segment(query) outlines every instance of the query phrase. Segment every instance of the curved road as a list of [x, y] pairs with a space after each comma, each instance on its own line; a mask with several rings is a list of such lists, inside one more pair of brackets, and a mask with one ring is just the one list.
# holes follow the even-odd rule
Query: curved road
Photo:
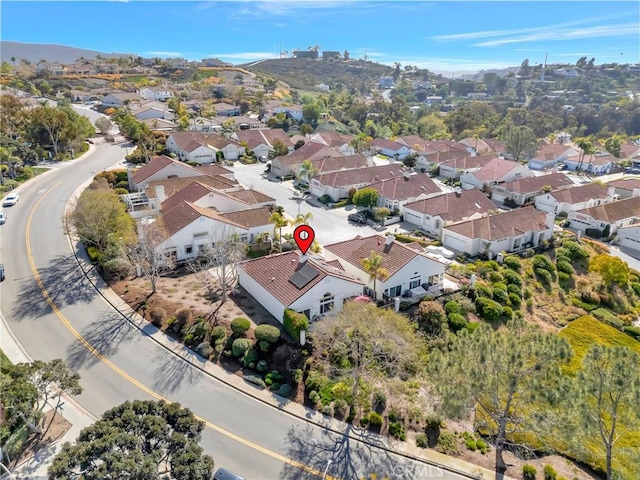
[[125, 146], [104, 144], [83, 159], [34, 179], [21, 189], [19, 203], [8, 208], [8, 222], [0, 228], [0, 257], [8, 276], [0, 286], [0, 307], [12, 331], [32, 357], [45, 360], [61, 358], [81, 374], [84, 391], [76, 400], [97, 418], [106, 410], [127, 400], [161, 398], [179, 402], [193, 411], [208, 423], [201, 444], [214, 458], [217, 466], [227, 467], [250, 479], [292, 479], [321, 477], [326, 472], [329, 478], [354, 478], [368, 476], [373, 473], [391, 478], [467, 478], [409, 461], [353, 439], [337, 435], [262, 403], [223, 384], [172, 354], [133, 327], [99, 295], [79, 269], [62, 225], [65, 206], [75, 190], [98, 172], [122, 160]]

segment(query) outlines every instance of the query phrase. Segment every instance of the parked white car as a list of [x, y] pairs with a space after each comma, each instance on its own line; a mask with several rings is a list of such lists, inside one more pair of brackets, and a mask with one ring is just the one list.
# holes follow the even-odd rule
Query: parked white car
[[19, 198], [19, 194], [17, 193], [11, 193], [5, 197], [3, 201], [3, 206], [13, 206], [18, 202]]
[[0, 225], [5, 223], [7, 219], [7, 216], [5, 212], [0, 212]]

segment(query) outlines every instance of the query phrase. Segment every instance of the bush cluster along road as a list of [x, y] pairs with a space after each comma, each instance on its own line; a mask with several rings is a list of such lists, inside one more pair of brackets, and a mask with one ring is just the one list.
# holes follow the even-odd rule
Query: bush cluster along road
[[0, 306], [15, 336], [32, 357], [44, 360], [61, 358], [81, 374], [84, 391], [76, 400], [96, 418], [106, 410], [127, 400], [162, 398], [179, 402], [204, 419], [210, 428], [205, 429], [202, 445], [214, 458], [217, 466], [224, 466], [250, 479], [315, 478], [327, 473], [327, 478], [354, 478], [375, 473], [381, 478], [468, 478], [415, 462], [345, 436], [333, 434], [318, 426], [260, 402], [228, 386], [174, 355], [136, 329], [116, 310], [102, 298], [78, 266], [63, 226], [63, 216], [68, 200], [78, 188], [96, 173], [122, 161], [126, 150], [123, 145], [99, 144], [93, 152], [68, 167], [57, 169], [31, 181], [20, 190], [21, 199], [10, 211], [12, 220], [0, 228], [0, 254], [8, 276], [1, 286]]

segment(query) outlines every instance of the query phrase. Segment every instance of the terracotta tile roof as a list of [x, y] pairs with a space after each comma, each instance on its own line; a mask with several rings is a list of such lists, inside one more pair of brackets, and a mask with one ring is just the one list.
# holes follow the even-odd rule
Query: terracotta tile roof
[[[467, 157], [472, 158], [482, 158], [480, 157], [470, 157], [470, 153], [465, 150], [460, 149], [456, 150], [452, 150], [441, 152], [432, 153], [426, 154], [426, 159], [430, 162], [439, 164], [449, 162], [453, 160], [460, 160]], [[490, 157], [493, 158], [494, 154]]]
[[428, 175], [422, 174], [411, 176], [407, 178], [401, 175], [396, 176], [392, 178], [373, 183], [369, 186], [379, 192], [380, 196], [392, 200], [397, 200], [401, 201], [417, 197], [423, 194], [428, 195], [433, 195], [441, 192], [440, 188], [431, 179]]
[[434, 154], [440, 152], [445, 152], [453, 150], [460, 150], [465, 151], [465, 146], [453, 141], [447, 140], [425, 140], [417, 135], [409, 135], [407, 136], [398, 137], [396, 141], [405, 145], [417, 151], [422, 154]]
[[636, 189], [640, 188], [640, 178], [626, 178], [618, 180], [609, 182], [605, 185], [614, 187], [617, 189], [632, 191]]
[[291, 146], [291, 142], [286, 132], [280, 129], [261, 129], [257, 130], [242, 130], [235, 132], [239, 142], [245, 142], [251, 150], [263, 144], [271, 147], [276, 140], [280, 140], [287, 146]]
[[318, 160], [325, 157], [343, 157], [344, 155], [336, 150], [326, 145], [314, 142], [308, 142], [297, 150], [288, 155], [276, 157], [277, 161], [282, 165], [287, 165], [291, 166], [300, 164], [305, 160], [312, 160], [310, 161]]
[[211, 134], [204, 137], [208, 145], [217, 149], [222, 149], [229, 145], [232, 145], [240, 147], [239, 143], [233, 140], [220, 135]]
[[501, 186], [512, 192], [523, 194], [539, 192], [544, 186], [549, 186], [553, 189], [558, 189], [575, 185], [567, 176], [562, 173], [551, 173], [549, 174], [519, 179], [514, 181], [505, 183]]
[[575, 148], [570, 145], [554, 143], [542, 145], [536, 154], [533, 158], [536, 159], [541, 159], [550, 160], [561, 157], [564, 155], [569, 158], [578, 155], [579, 153]]
[[593, 207], [582, 209], [574, 212], [590, 216], [596, 220], [604, 221], [611, 223], [633, 217], [640, 217], [640, 197], [633, 197]]
[[374, 147], [383, 148], [388, 150], [397, 151], [407, 146], [401, 143], [382, 138], [374, 138], [371, 144]]
[[213, 188], [219, 190], [234, 189], [238, 188], [239, 184], [227, 178], [219, 176], [209, 176], [204, 175], [200, 176], [179, 178], [172, 178], [149, 182], [145, 187], [145, 191], [148, 198], [155, 198], [155, 185], [163, 185], [165, 189], [165, 196], [168, 198], [175, 194], [191, 183], [195, 181]]
[[189, 184], [174, 194], [168, 197], [161, 205], [161, 210], [168, 211], [180, 204], [184, 202], [193, 203], [212, 192], [212, 188], [197, 181], [192, 181]]
[[272, 212], [265, 206], [261, 206], [256, 208], [236, 211], [234, 212], [220, 213], [219, 216], [237, 225], [240, 225], [246, 228], [252, 228], [264, 226], [270, 226], [266, 229], [271, 232], [272, 228], [269, 220]]
[[194, 166], [195, 169], [201, 172], [206, 175], [210, 176], [214, 176], [218, 175], [222, 176], [232, 174], [230, 175], [234, 175], [232, 171], [220, 165], [216, 164], [209, 164], [205, 165], [200, 165]]
[[382, 180], [392, 178], [396, 176], [402, 176], [403, 166], [400, 164], [395, 164], [391, 165], [386, 165], [371, 167], [365, 167], [349, 170], [343, 170], [317, 176], [316, 179], [326, 186], [339, 187], [361, 184], [370, 184]]
[[231, 191], [224, 193], [228, 196], [234, 199], [249, 205], [254, 205], [268, 202], [275, 203], [275, 199], [255, 190], [251, 189], [245, 189], [243, 190]]
[[549, 193], [557, 201], [561, 203], [575, 204], [593, 199], [606, 199], [608, 195], [608, 187], [597, 183], [581, 185], [569, 188], [565, 188]]
[[632, 143], [626, 143], [620, 146], [620, 158], [635, 158], [640, 157], [640, 146]]
[[463, 170], [463, 171], [480, 168], [481, 167], [497, 157], [493, 154], [487, 155], [473, 156], [469, 156], [465, 150], [465, 155], [461, 158], [457, 158], [442, 163], [441, 166], [445, 166], [459, 170]]
[[477, 171], [471, 174], [484, 183], [484, 181], [494, 180], [498, 181], [504, 177], [508, 173], [521, 165], [517, 162], [498, 158], [494, 158], [484, 165]]
[[611, 154], [607, 152], [599, 153], [590, 155], [586, 155], [583, 160], [583, 164], [588, 165], [590, 164], [598, 166], [606, 165], [608, 163], [615, 163], [618, 159]]
[[356, 155], [326, 157], [316, 160], [311, 160], [314, 166], [320, 174], [330, 172], [341, 170], [345, 170], [364, 167], [368, 166], [368, 160], [364, 155], [358, 154]]
[[505, 151], [505, 147], [503, 143], [499, 140], [495, 138], [485, 138], [484, 141], [490, 151], [497, 153], [504, 153]]
[[546, 225], [546, 214], [538, 211], [532, 206], [522, 208], [486, 217], [462, 222], [444, 227], [444, 229], [454, 232], [469, 238], [480, 238], [491, 241], [519, 235], [531, 231], [543, 231], [549, 229]]
[[319, 141], [314, 139], [318, 137], [320, 142], [326, 145], [334, 148], [338, 148], [346, 144], [349, 144], [354, 137], [349, 135], [344, 135], [334, 131], [327, 131], [325, 132], [320, 132], [312, 137], [315, 137], [312, 141]]
[[458, 222], [466, 219], [475, 213], [479, 213], [485, 215], [497, 209], [496, 205], [477, 189], [462, 191], [459, 195], [455, 193], [449, 193], [437, 196], [411, 203], [405, 205], [404, 209], [409, 209], [432, 216], [439, 216], [446, 222]]
[[206, 140], [204, 136], [201, 132], [193, 131], [179, 131], [175, 132], [172, 132], [170, 136], [173, 138], [177, 146], [181, 150], [190, 152], [199, 146], [207, 146]]
[[239, 107], [238, 107], [224, 102], [220, 102], [213, 105], [214, 109], [218, 112], [227, 112], [232, 111], [239, 110]]
[[178, 125], [171, 121], [159, 118], [151, 118], [147, 119], [139, 120], [139, 121], [147, 125], [151, 130], [156, 129], [161, 129], [159, 128], [166, 129], [170, 128], [177, 129]]
[[134, 172], [132, 176], [132, 180], [136, 185], [142, 182], [153, 175], [161, 171], [161, 170], [175, 162], [175, 160], [167, 156], [163, 155], [154, 157], [146, 164]]
[[291, 278], [301, 266], [299, 262], [300, 253], [295, 251], [273, 255], [245, 261], [239, 264], [239, 268], [243, 270], [283, 305], [289, 306], [321, 281], [328, 276], [340, 278], [362, 286], [361, 282], [344, 274], [345, 273], [327, 262], [311, 257], [304, 263], [318, 272], [317, 276], [303, 287], [299, 288], [290, 281]]
[[385, 237], [378, 235], [367, 237], [362, 237], [358, 236], [353, 239], [324, 246], [325, 250], [330, 252], [359, 269], [365, 272], [364, 268], [361, 261], [369, 257], [373, 251], [382, 256], [384, 268], [388, 271], [391, 276], [398, 272], [404, 266], [417, 256], [422, 254], [394, 240], [390, 246], [385, 244]]
[[193, 207], [193, 205], [187, 202], [183, 202], [170, 210], [162, 213], [162, 220], [169, 235], [172, 235], [178, 232], [194, 221], [198, 219], [201, 215], [199, 211]]

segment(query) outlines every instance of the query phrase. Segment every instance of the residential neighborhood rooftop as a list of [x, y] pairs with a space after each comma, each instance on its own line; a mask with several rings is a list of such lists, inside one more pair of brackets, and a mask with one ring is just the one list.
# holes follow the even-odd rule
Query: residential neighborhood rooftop
[[441, 193], [440, 189], [437, 185], [428, 175], [424, 174], [405, 176], [402, 174], [370, 184], [370, 188], [377, 190], [381, 197], [391, 200], [405, 200], [418, 197], [421, 195], [432, 195]]
[[406, 204], [404, 208], [413, 210], [423, 214], [427, 214], [431, 216], [439, 216], [446, 222], [458, 222], [470, 217], [477, 213], [484, 215], [497, 209], [496, 205], [477, 189], [463, 190], [459, 194], [454, 192], [436, 196]]
[[579, 210], [574, 213], [578, 214], [582, 214], [590, 216], [595, 219], [605, 222], [611, 223], [632, 217], [640, 217], [640, 197], [632, 197], [629, 198], [596, 206]]
[[547, 214], [538, 211], [532, 206], [522, 208], [490, 216], [462, 222], [444, 227], [448, 230], [465, 236], [469, 238], [479, 238], [490, 241], [497, 240], [513, 236], [517, 236], [530, 231], [540, 231], [548, 229], [547, 224]]
[[550, 195], [557, 201], [561, 203], [566, 203], [573, 204], [583, 202], [592, 199], [606, 199], [609, 195], [609, 188], [606, 186], [599, 183], [592, 183], [558, 190], [550, 192]]
[[523, 194], [539, 192], [543, 187], [551, 187], [551, 189], [556, 189], [573, 186], [574, 184], [571, 179], [562, 173], [555, 172], [549, 174], [525, 178], [521, 178], [513, 181], [504, 183], [503, 187], [509, 191]]

